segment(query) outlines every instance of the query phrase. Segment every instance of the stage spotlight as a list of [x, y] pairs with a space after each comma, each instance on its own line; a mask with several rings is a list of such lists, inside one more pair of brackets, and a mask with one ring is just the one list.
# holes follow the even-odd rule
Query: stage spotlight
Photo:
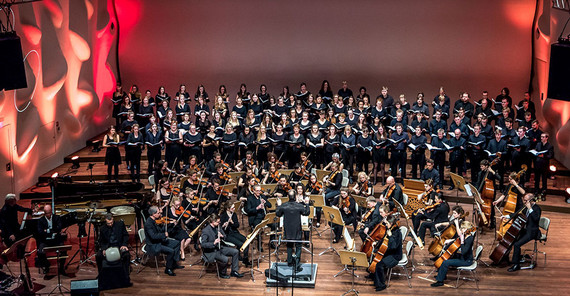
[[76, 169], [80, 168], [79, 156], [76, 155], [71, 158], [72, 164], [71, 170], [72, 169]]
[[59, 176], [58, 172], [55, 172], [55, 173], [51, 175], [52, 180], [53, 179], [55, 179]]
[[570, 187], [567, 187], [565, 190], [565, 195], [567, 204], [568, 203], [570, 203]]
[[91, 142], [92, 150], [92, 152], [100, 152], [101, 150], [101, 140], [95, 140]]

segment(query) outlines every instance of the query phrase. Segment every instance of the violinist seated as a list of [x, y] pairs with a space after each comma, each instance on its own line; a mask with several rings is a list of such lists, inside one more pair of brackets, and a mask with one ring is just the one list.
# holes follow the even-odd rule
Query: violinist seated
[[185, 248], [190, 244], [191, 240], [185, 226], [186, 222], [183, 215], [185, 211], [182, 207], [182, 203], [180, 197], [173, 197], [170, 202], [170, 206], [164, 210], [166, 212], [162, 215], [167, 218], [166, 228], [168, 232], [168, 237], [172, 238], [176, 240], [180, 241], [180, 260], [185, 261]]
[[[99, 237], [99, 243], [100, 249], [95, 255], [100, 279], [112, 271], [111, 277], [122, 280], [124, 280], [116, 286], [106, 282], [100, 282], [100, 285], [107, 285], [107, 288], [117, 288], [131, 286], [130, 279], [130, 253], [128, 249], [128, 244], [129, 236], [124, 223], [122, 220], [114, 221], [113, 215], [110, 213], [105, 214], [105, 224], [100, 228]], [[107, 251], [111, 252], [110, 248], [117, 248], [120, 253], [120, 259], [117, 263], [121, 264], [123, 273], [120, 275], [115, 274], [115, 269], [109, 269], [109, 272], [105, 272], [104, 261], [106, 266], [113, 264], [115, 262], [108, 262], [106, 258], [107, 254]]]
[[292, 189], [292, 187], [289, 183], [286, 176], [285, 175], [281, 175], [279, 179], [278, 185], [277, 185], [275, 189], [274, 196], [281, 198], [282, 197], [286, 197], [288, 193], [288, 191]]
[[[239, 278], [243, 277], [243, 274], [239, 273], [239, 252], [237, 249], [224, 246], [222, 240], [226, 239], [226, 233], [221, 228], [220, 218], [217, 214], [213, 214], [210, 218], [209, 224], [203, 229], [200, 240], [203, 254], [208, 262], [212, 262], [216, 261], [219, 265], [220, 278], [228, 279], [231, 276]], [[227, 265], [229, 258], [227, 257], [232, 257], [231, 270], [232, 270], [229, 276], [227, 273]]]
[[403, 207], [403, 192], [401, 187], [395, 181], [394, 176], [389, 176], [386, 180], [387, 186], [380, 196], [380, 203], [388, 203], [391, 211], [396, 207], [394, 200], [401, 204]]
[[243, 203], [247, 202], [247, 199], [249, 195], [253, 194], [253, 190], [254, 186], [259, 184], [259, 179], [253, 176], [251, 177], [247, 177], [245, 183], [246, 181], [246, 186], [243, 186], [238, 193], [237, 197], [239, 201]]
[[158, 190], [157, 190], [154, 198], [153, 203], [157, 205], [161, 208], [165, 207], [167, 202], [170, 198], [172, 193], [172, 188], [170, 183], [167, 177], [163, 177], [163, 178], [159, 180], [158, 185]]
[[[61, 246], [67, 238], [62, 225], [61, 217], [53, 213], [51, 205], [44, 205], [44, 216], [38, 220], [37, 225], [37, 238], [36, 236], [38, 253], [36, 266], [42, 268], [42, 270], [46, 276], [49, 272], [50, 264], [44, 251], [44, 247]], [[67, 275], [65, 271], [65, 259], [61, 259], [58, 263], [59, 270], [59, 274], [63, 275]], [[66, 254], [61, 255], [65, 256]]]
[[[315, 174], [311, 174], [308, 181], [305, 194], [308, 195], [321, 195], [323, 192], [323, 183], [317, 180], [317, 176]], [[321, 218], [322, 214], [322, 208], [320, 207], [315, 207], [316, 215], [315, 213], [316, 228], [320, 227]]]
[[168, 233], [165, 229], [165, 225], [166, 219], [161, 219], [162, 215], [157, 206], [151, 206], [149, 209], [149, 218], [145, 221], [144, 228], [145, 234], [146, 252], [152, 256], [162, 254], [166, 254], [166, 264], [165, 273], [171, 276], [175, 276], [174, 270], [177, 268], [182, 268], [184, 267], [177, 265], [180, 258], [180, 241], [170, 238]]
[[338, 165], [336, 162], [332, 162], [331, 167], [331, 173], [323, 179], [323, 185], [326, 187], [325, 192], [325, 202], [327, 206], [333, 206], [333, 201], [340, 193], [340, 189], [342, 185], [342, 175]]
[[232, 183], [234, 181], [228, 173], [224, 170], [224, 166], [220, 163], [215, 165], [216, 172], [210, 176], [210, 179], [212, 179], [216, 178], [220, 180], [220, 185], [226, 185]]
[[235, 167], [236, 167], [236, 171], [245, 171], [246, 167], [250, 167], [254, 171], [258, 170], [257, 169], [257, 162], [254, 158], [253, 155], [253, 151], [248, 150], [244, 159], [241, 160]]
[[428, 159], [426, 162], [426, 166], [424, 170], [422, 171], [420, 175], [420, 179], [424, 181], [431, 180], [432, 180], [435, 189], [436, 188], [443, 189], [443, 187], [439, 180], [441, 180], [439, 171], [435, 168], [433, 167], [435, 163], [433, 159]]
[[[283, 167], [283, 163], [278, 160], [276, 154], [272, 152], [269, 152], [267, 156], [268, 159], [263, 166], [261, 174], [264, 175], [265, 175], [270, 171], [270, 167], [273, 165], [275, 166], [276, 170], [278, 170]], [[266, 184], [271, 184], [269, 183], [263, 183]]]
[[248, 180], [252, 178], [257, 179], [256, 181], [259, 183], [261, 181], [254, 175], [254, 171], [252, 167], [248, 166], [245, 167], [245, 171], [238, 179], [237, 187], [238, 189], [238, 193], [241, 192], [244, 187], [247, 186], [248, 182]]
[[[337, 196], [333, 202], [333, 207], [337, 207], [340, 211], [345, 225], [349, 225], [352, 224], [355, 230], [357, 228], [356, 209], [356, 203], [353, 197], [349, 195], [348, 188], [342, 188], [340, 191], [340, 195]], [[340, 241], [343, 229], [342, 225], [333, 224], [333, 229], [335, 236], [332, 243], [337, 243]]]
[[220, 180], [216, 178], [211, 181], [212, 185], [206, 192], [206, 196], [205, 196], [208, 201], [208, 203], [204, 206], [203, 210], [209, 215], [213, 213], [218, 213], [221, 205], [223, 203], [231, 198], [233, 194], [226, 190], [223, 190], [220, 184]]
[[186, 179], [182, 185], [182, 192], [188, 192], [186, 191], [191, 190], [195, 193], [196, 193], [202, 190], [202, 188], [206, 186], [206, 181], [201, 181], [199, 180], [197, 171], [193, 170], [190, 170], [188, 174], [188, 179]]
[[301, 155], [301, 160], [300, 164], [301, 166], [301, 170], [303, 173], [305, 179], [308, 179], [310, 175], [311, 169], [312, 169], [314, 164], [309, 160], [308, 155], [306, 152], [302, 152]]
[[[235, 211], [235, 207], [234, 203], [227, 201], [222, 206], [222, 210], [220, 216], [221, 221], [220, 221], [222, 230], [226, 233], [225, 241], [229, 242], [234, 244], [239, 251], [246, 240], [245, 236], [239, 232], [239, 226], [240, 228], [239, 220]], [[240, 257], [243, 264], [247, 267], [252, 266], [248, 255], [249, 251], [249, 245], [243, 252], [243, 256]]]
[[270, 165], [268, 170], [263, 180], [262, 179], [262, 184], [273, 184], [278, 183], [279, 179], [281, 175], [278, 171], [277, 166], [272, 164], [273, 165]]
[[301, 164], [295, 164], [294, 169], [294, 170], [289, 177], [289, 183], [293, 186], [294, 186], [299, 183], [303, 180], [305, 179], [305, 174], [303, 173]]
[[20, 229], [20, 225], [18, 221], [18, 212], [25, 212], [29, 214], [33, 213], [32, 209], [23, 207], [17, 204], [16, 195], [12, 193], [8, 193], [5, 198], [5, 203], [0, 212], [0, 234], [3, 240], [7, 247], [9, 247], [15, 242], [23, 238]]
[[[490, 165], [490, 163], [487, 159], [483, 159], [480, 163], [480, 170], [477, 175], [476, 183], [474, 184], [479, 191], [483, 191], [487, 179], [491, 180], [493, 188], [497, 188], [496, 185], [496, 181], [500, 179], [500, 176], [494, 171]], [[489, 226], [491, 229], [495, 229], [495, 207], [491, 207], [490, 222]], [[494, 200], [494, 195], [493, 198]]]
[[389, 207], [378, 202], [376, 200], [373, 196], [367, 197], [367, 204], [368, 212], [364, 215], [363, 219], [366, 218], [364, 222], [359, 222], [359, 226], [360, 228], [358, 232], [363, 242], [364, 242], [371, 231], [387, 216], [389, 211]]
[[[222, 160], [221, 154], [219, 152], [215, 152], [214, 154], [214, 158], [209, 161], [208, 162], [206, 166], [205, 173], [203, 174], [207, 177], [210, 177], [217, 172], [216, 167], [217, 164], [224, 164]], [[223, 167], [229, 169], [229, 165], [228, 167], [227, 165]]]
[[373, 186], [370, 182], [368, 177], [365, 172], [359, 172], [358, 175], [358, 180], [354, 186], [353, 186], [352, 190], [356, 195], [363, 196], [371, 196], [373, 193]]
[[[435, 194], [435, 202], [432, 206], [427, 206], [426, 209], [419, 209], [416, 215], [415, 214], [412, 218], [414, 230], [417, 234], [418, 238], [425, 244], [425, 232], [429, 227], [432, 237], [436, 231], [435, 224], [448, 221], [449, 205], [443, 200], [443, 196], [440, 194]], [[427, 220], [423, 222], [422, 220]]]
[[437, 276], [436, 277], [436, 282], [431, 284], [432, 287], [437, 287], [445, 285], [443, 281], [447, 278], [447, 274], [449, 267], [453, 267], [468, 266], [472, 264], [474, 259], [473, 254], [473, 246], [475, 234], [475, 231], [465, 234], [469, 230], [474, 229], [474, 225], [468, 221], [463, 221], [460, 225], [460, 227], [457, 232], [461, 244], [460, 249], [455, 252], [453, 258], [448, 259], [442, 262], [441, 266], [439, 267]]
[[510, 192], [512, 192], [517, 195], [516, 203], [515, 212], [524, 207], [523, 197], [526, 193], [526, 192], [522, 185], [517, 182], [516, 177], [517, 173], [515, 172], [511, 172], [508, 177], [509, 186], [507, 186], [506, 190], [498, 199], [493, 202], [493, 205], [498, 205], [508, 196]]
[[[385, 221], [388, 239], [387, 249], [384, 254], [381, 261], [377, 263], [374, 274], [372, 275], [375, 287], [377, 292], [386, 289], [385, 278], [386, 270], [397, 265], [403, 256], [402, 247], [403, 249], [403, 241], [402, 234], [399, 227], [398, 228], [397, 219], [393, 216], [389, 216]], [[374, 248], [373, 255], [374, 257], [380, 247], [381, 249], [382, 241], [377, 241]]]
[[[534, 194], [528, 193], [523, 196], [522, 200], [524, 207], [518, 215], [526, 215], [527, 221], [524, 227], [513, 245], [513, 253], [511, 262], [514, 264], [507, 270], [510, 272], [514, 272], [520, 269], [521, 255], [521, 247], [531, 241], [540, 237], [541, 233], [539, 227], [539, 223], [541, 215], [541, 208], [536, 204]], [[502, 216], [503, 224], [512, 218], [516, 218], [514, 213], [507, 216]]]

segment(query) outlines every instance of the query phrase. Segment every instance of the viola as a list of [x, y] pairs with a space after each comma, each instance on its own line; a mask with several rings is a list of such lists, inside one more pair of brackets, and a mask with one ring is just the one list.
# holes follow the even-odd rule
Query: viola
[[310, 184], [309, 185], [311, 189], [311, 193], [315, 194], [319, 194], [321, 191], [323, 187], [322, 183], [317, 181], [317, 182]]
[[171, 224], [176, 222], [176, 220], [171, 218], [169, 218], [165, 216], [164, 216], [160, 218], [155, 220], [155, 223], [160, 225], [167, 224]]
[[170, 186], [166, 188], [166, 192], [169, 194], [176, 195], [180, 194], [180, 189], [179, 187], [175, 187], [172, 185], [170, 185]]
[[185, 208], [181, 206], [178, 207], [180, 208], [175, 209], [175, 215], [180, 216], [182, 216], [184, 218], [189, 218], [193, 215], [192, 214], [190, 210], [185, 210]]

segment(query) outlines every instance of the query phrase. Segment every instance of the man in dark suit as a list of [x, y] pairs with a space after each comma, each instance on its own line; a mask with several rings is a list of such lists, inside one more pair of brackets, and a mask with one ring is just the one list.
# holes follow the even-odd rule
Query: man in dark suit
[[124, 271], [128, 278], [130, 271], [130, 254], [128, 248], [128, 244], [129, 236], [123, 221], [114, 221], [113, 215], [111, 213], [107, 213], [105, 217], [105, 224], [101, 227], [99, 235], [99, 242], [100, 248], [96, 255], [96, 259], [98, 270], [100, 273], [103, 261], [106, 257], [106, 250], [112, 247], [120, 248], [119, 249], [121, 257], [120, 259], [124, 268]]
[[32, 209], [26, 208], [21, 206], [17, 204], [16, 195], [12, 193], [6, 195], [4, 207], [0, 210], [0, 233], [5, 243], [8, 247], [18, 240], [23, 238], [20, 231], [20, 225], [18, 221], [18, 212], [27, 212], [28, 214], [32, 214]]
[[180, 259], [180, 241], [168, 237], [168, 232], [165, 231], [165, 227], [156, 223], [156, 220], [161, 218], [162, 215], [157, 206], [153, 206], [149, 208], [150, 217], [146, 221], [144, 225], [145, 234], [146, 250], [150, 255], [154, 255], [163, 253], [166, 254], [166, 266], [165, 273], [171, 276], [175, 276], [174, 269], [179, 268], [185, 268], [176, 264]]
[[[522, 210], [521, 215], [525, 215], [527, 218], [525, 229], [520, 234], [518, 239], [514, 242], [513, 247], [513, 253], [511, 262], [514, 264], [508, 270], [509, 272], [513, 272], [520, 269], [521, 251], [521, 247], [527, 243], [539, 237], [541, 233], [539, 229], [539, 223], [541, 215], [541, 209], [536, 203], [534, 199], [534, 195], [530, 193], [526, 193], [523, 198], [523, 202], [525, 207], [526, 208]], [[511, 218], [511, 216], [506, 216], [508, 217], [503, 217], [503, 220], [507, 220]]]
[[[47, 259], [44, 249], [45, 247], [58, 246], [62, 245], [66, 238], [62, 224], [61, 217], [53, 213], [51, 205], [44, 205], [44, 216], [37, 221], [37, 230], [38, 234], [36, 238], [37, 242], [38, 257], [37, 266], [42, 268], [47, 277], [49, 271], [50, 263]], [[65, 259], [60, 259], [59, 264], [59, 273], [62, 275], [66, 275], [65, 268]], [[64, 257], [66, 254], [62, 254]]]
[[444, 285], [443, 281], [447, 278], [447, 272], [449, 267], [467, 266], [471, 265], [474, 259], [473, 254], [473, 244], [476, 233], [471, 233], [467, 234], [466, 231], [474, 228], [471, 222], [467, 221], [462, 222], [458, 231], [458, 235], [461, 243], [460, 251], [457, 251], [454, 255], [454, 257], [444, 261], [443, 262], [438, 270], [438, 273], [436, 277], [436, 282], [431, 284], [432, 287], [438, 287]]
[[380, 196], [380, 201], [384, 201], [389, 203], [390, 209], [391, 210], [395, 209], [395, 204], [394, 200], [398, 202], [399, 204], [403, 206], [404, 205], [403, 200], [403, 193], [401, 187], [396, 183], [394, 178], [393, 176], [389, 176], [386, 180], [386, 184], [388, 185], [385, 190], [384, 190]]
[[[540, 138], [540, 142], [536, 143], [535, 150], [541, 154], [536, 155], [534, 160], [535, 178], [534, 186], [535, 194], [542, 193], [543, 197], [546, 193], [547, 185], [547, 180], [549, 169], [550, 159], [553, 159], [554, 153], [553, 146], [548, 142], [549, 134], [547, 133], [542, 133]], [[540, 187], [541, 183], [542, 181], [542, 186]]]
[[[243, 277], [243, 274], [239, 273], [239, 252], [237, 249], [224, 246], [222, 240], [226, 235], [220, 226], [220, 218], [216, 213], [210, 217], [209, 223], [203, 230], [200, 240], [204, 255], [209, 262], [215, 261], [219, 262], [220, 268], [220, 272], [219, 276], [222, 278], [227, 279], [231, 276], [239, 278]], [[232, 257], [232, 261], [231, 266], [232, 270], [229, 276], [227, 273], [228, 256]]]
[[[296, 200], [296, 195], [294, 189], [288, 192], [289, 201], [281, 206], [281, 199], [277, 199], [277, 205], [276, 216], [284, 219], [283, 223], [285, 238], [287, 240], [302, 240], [301, 215], [308, 216], [310, 212], [310, 208], [308, 204], [309, 198]], [[289, 266], [294, 266], [297, 272], [303, 271], [300, 264], [300, 260], [302, 243], [287, 242], [287, 261]], [[295, 248], [295, 256], [293, 259], [293, 248]]]

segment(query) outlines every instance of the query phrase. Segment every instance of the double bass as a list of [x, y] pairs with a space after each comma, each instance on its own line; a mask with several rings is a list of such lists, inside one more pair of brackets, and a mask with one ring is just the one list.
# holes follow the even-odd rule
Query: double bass
[[[451, 258], [455, 253], [461, 246], [461, 239], [459, 236], [443, 253], [435, 262], [434, 264], [436, 268], [439, 268], [442, 264], [445, 261]], [[472, 233], [476, 232], [476, 228], [474, 225], [474, 227], [465, 231], [464, 234], [465, 237]]]
[[[493, 203], [495, 195], [494, 185], [494, 181], [488, 178], [489, 171], [488, 168], [485, 174], [484, 181], [480, 184], [480, 188], [476, 188], [479, 190], [482, 201], [483, 199], [483, 203], [481, 206], [481, 210], [485, 216], [485, 219], [480, 220], [480, 224], [487, 224], [490, 219]], [[495, 165], [499, 162], [501, 157], [501, 153], [497, 152], [497, 156], [489, 165], [490, 168]]]
[[[512, 191], [512, 185], [511, 183], [507, 189], [507, 196], [506, 201], [504, 207], [502, 211], [502, 215], [505, 216], [512, 214], [516, 211], [517, 197], [516, 193]], [[497, 231], [497, 235], [498, 239], [501, 239], [512, 224], [512, 222], [505, 224], [501, 223]], [[522, 170], [517, 173], [514, 177], [517, 182], [520, 178], [520, 176], [526, 172], [527, 166], [523, 164]]]

